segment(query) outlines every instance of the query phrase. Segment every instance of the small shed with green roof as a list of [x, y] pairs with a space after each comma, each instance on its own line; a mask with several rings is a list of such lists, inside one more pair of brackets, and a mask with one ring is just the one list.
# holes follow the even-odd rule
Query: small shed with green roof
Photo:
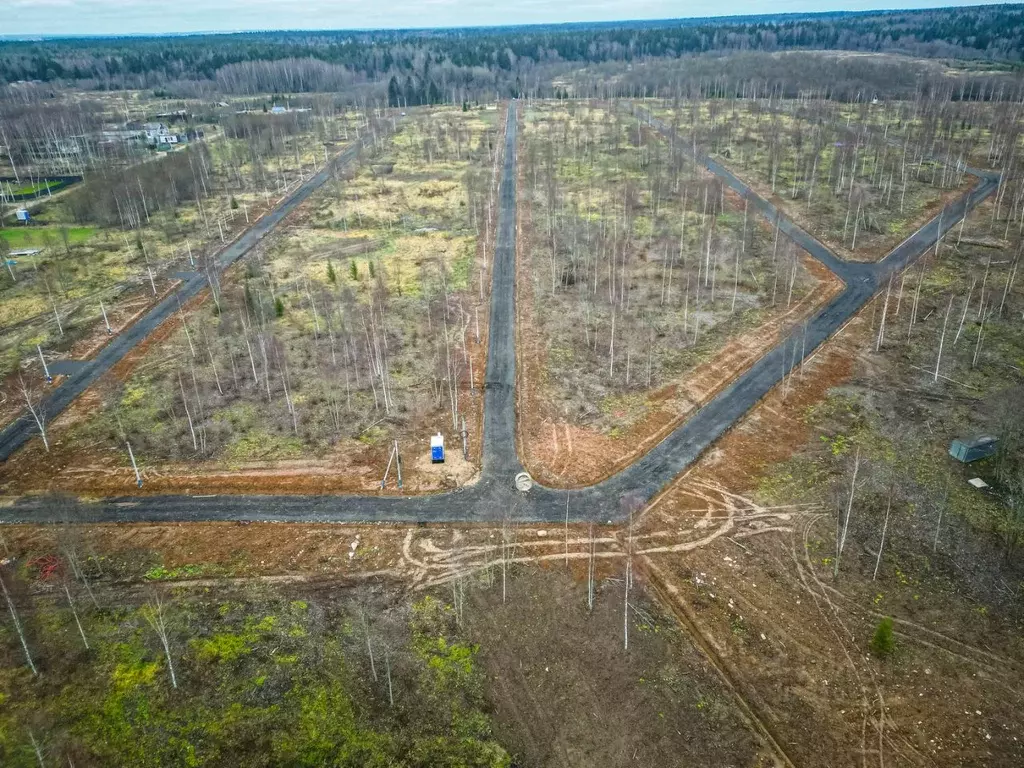
[[951, 456], [964, 463], [970, 463], [991, 456], [997, 451], [998, 439], [992, 436], [984, 435], [979, 435], [971, 437], [959, 438], [952, 441], [949, 451]]

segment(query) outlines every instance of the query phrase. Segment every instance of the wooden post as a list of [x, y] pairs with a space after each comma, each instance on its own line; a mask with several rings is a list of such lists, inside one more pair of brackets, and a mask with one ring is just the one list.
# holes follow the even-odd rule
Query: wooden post
[[389, 458], [383, 478], [382, 478], [380, 486], [382, 490], [386, 487], [386, 483], [389, 472], [395, 457], [395, 447], [393, 446], [392, 450], [389, 455]]

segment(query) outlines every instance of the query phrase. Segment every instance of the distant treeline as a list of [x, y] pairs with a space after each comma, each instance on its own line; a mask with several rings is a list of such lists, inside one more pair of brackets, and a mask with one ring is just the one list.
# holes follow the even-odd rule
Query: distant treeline
[[392, 105], [461, 100], [472, 94], [521, 89], [537, 70], [612, 62], [637, 62], [716, 52], [808, 49], [877, 52], [895, 51], [927, 57], [955, 57], [1019, 63], [1024, 55], [1024, 4], [847, 14], [790, 15], [610, 24], [578, 24], [497, 28], [351, 32], [280, 32], [140, 38], [71, 39], [0, 43], [0, 82], [30, 81], [73, 84], [85, 88], [165, 88], [170, 95], [195, 96], [213, 92], [242, 93], [336, 91], [366, 83], [385, 87]]

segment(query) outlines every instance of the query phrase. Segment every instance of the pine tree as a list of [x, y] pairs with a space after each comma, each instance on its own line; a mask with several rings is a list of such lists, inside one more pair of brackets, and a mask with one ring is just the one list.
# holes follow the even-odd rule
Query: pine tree
[[880, 658], [884, 658], [890, 655], [895, 648], [895, 640], [893, 634], [893, 621], [891, 617], [884, 617], [880, 622], [877, 627], [871, 642], [871, 649], [874, 654]]
[[335, 284], [337, 278], [336, 273], [333, 267], [331, 260], [329, 258], [327, 268], [327, 279], [331, 284]]
[[350, 276], [353, 281], [357, 281], [359, 278], [358, 267], [354, 259], [350, 261]]
[[388, 103], [390, 107], [397, 107], [401, 106], [402, 92], [398, 82], [396, 76], [392, 76], [388, 85]]
[[276, 297], [274, 303], [275, 313], [278, 318], [283, 317], [285, 309], [283, 301], [280, 297]]

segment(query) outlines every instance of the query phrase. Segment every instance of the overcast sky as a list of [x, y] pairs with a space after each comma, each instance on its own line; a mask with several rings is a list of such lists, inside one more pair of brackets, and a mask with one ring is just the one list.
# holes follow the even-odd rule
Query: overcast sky
[[634, 19], [652, 19], [743, 14], [898, 8], [922, 8], [942, 6], [942, 0], [781, 0], [768, 4], [754, 0], [734, 0], [724, 3], [711, 0], [572, 0], [560, 3], [549, 0], [169, 0], [0, 0], [0, 34], [109, 34], [280, 29], [336, 29], [464, 26]]

